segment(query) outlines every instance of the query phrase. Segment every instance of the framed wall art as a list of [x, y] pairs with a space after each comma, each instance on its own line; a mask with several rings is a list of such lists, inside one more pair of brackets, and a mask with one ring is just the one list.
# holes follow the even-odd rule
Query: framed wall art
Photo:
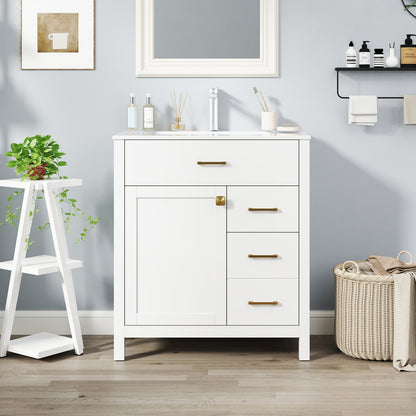
[[21, 0], [21, 69], [95, 69], [95, 47], [94, 0]]

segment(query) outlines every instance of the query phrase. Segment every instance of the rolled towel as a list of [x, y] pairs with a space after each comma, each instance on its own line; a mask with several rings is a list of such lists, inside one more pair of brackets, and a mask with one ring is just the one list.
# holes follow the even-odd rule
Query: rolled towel
[[377, 96], [349, 96], [349, 107], [348, 120], [349, 124], [364, 125], [369, 125], [374, 126], [377, 122], [378, 109], [377, 106]]
[[415, 125], [416, 123], [416, 95], [405, 95], [403, 101], [403, 106], [404, 124], [407, 125]]

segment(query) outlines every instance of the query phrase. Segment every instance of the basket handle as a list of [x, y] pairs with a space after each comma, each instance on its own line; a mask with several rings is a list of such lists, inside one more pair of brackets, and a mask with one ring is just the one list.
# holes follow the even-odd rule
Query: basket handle
[[345, 272], [346, 270], [346, 265], [349, 264], [353, 264], [351, 265], [355, 266], [356, 270], [356, 274], [360, 274], [360, 270], [358, 264], [354, 261], [347, 261], [343, 263], [342, 271]]
[[409, 256], [410, 260], [410, 262], [405, 264], [409, 265], [413, 264], [413, 257], [411, 253], [408, 251], [404, 250], [400, 252], [397, 256], [397, 260], [399, 260], [402, 254], [407, 254]]

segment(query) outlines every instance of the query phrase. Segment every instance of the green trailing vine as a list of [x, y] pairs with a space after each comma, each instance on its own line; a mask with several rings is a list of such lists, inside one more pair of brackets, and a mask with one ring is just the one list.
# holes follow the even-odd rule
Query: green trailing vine
[[[6, 166], [14, 168], [17, 176], [21, 175], [22, 180], [26, 179], [33, 180], [41, 180], [45, 178], [50, 178], [55, 175], [62, 179], [67, 179], [67, 176], [60, 176], [60, 168], [68, 164], [64, 161], [60, 159], [66, 154], [60, 151], [60, 145], [50, 135], [42, 136], [38, 135], [33, 137], [26, 137], [22, 143], [12, 143], [10, 151], [6, 152], [5, 155], [14, 159], [8, 162]], [[89, 232], [94, 229], [101, 217], [96, 218], [87, 214], [79, 208], [77, 200], [69, 197], [69, 189], [65, 189], [54, 194], [61, 204], [61, 209], [63, 216], [65, 231], [69, 233], [73, 219], [77, 217], [83, 220], [84, 224], [75, 244], [85, 240]], [[15, 201], [24, 191], [16, 191], [8, 197], [8, 202], [4, 219], [0, 223], [0, 228], [7, 224], [17, 227], [20, 218], [21, 208], [20, 206], [13, 208]], [[49, 227], [51, 223], [47, 222], [37, 228], [41, 231], [46, 231]], [[28, 249], [33, 243], [28, 235], [25, 239], [26, 249]], [[33, 220], [34, 215], [39, 212], [39, 208], [29, 213], [29, 219]], [[43, 196], [35, 196], [36, 200], [43, 199]]]

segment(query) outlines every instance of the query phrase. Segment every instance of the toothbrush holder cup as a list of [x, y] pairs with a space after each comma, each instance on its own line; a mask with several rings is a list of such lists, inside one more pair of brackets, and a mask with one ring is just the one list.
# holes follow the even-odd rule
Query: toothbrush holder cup
[[270, 111], [266, 112], [262, 112], [261, 117], [261, 126], [262, 130], [267, 131], [272, 131], [276, 130], [277, 126], [277, 119], [278, 119], [276, 111]]

